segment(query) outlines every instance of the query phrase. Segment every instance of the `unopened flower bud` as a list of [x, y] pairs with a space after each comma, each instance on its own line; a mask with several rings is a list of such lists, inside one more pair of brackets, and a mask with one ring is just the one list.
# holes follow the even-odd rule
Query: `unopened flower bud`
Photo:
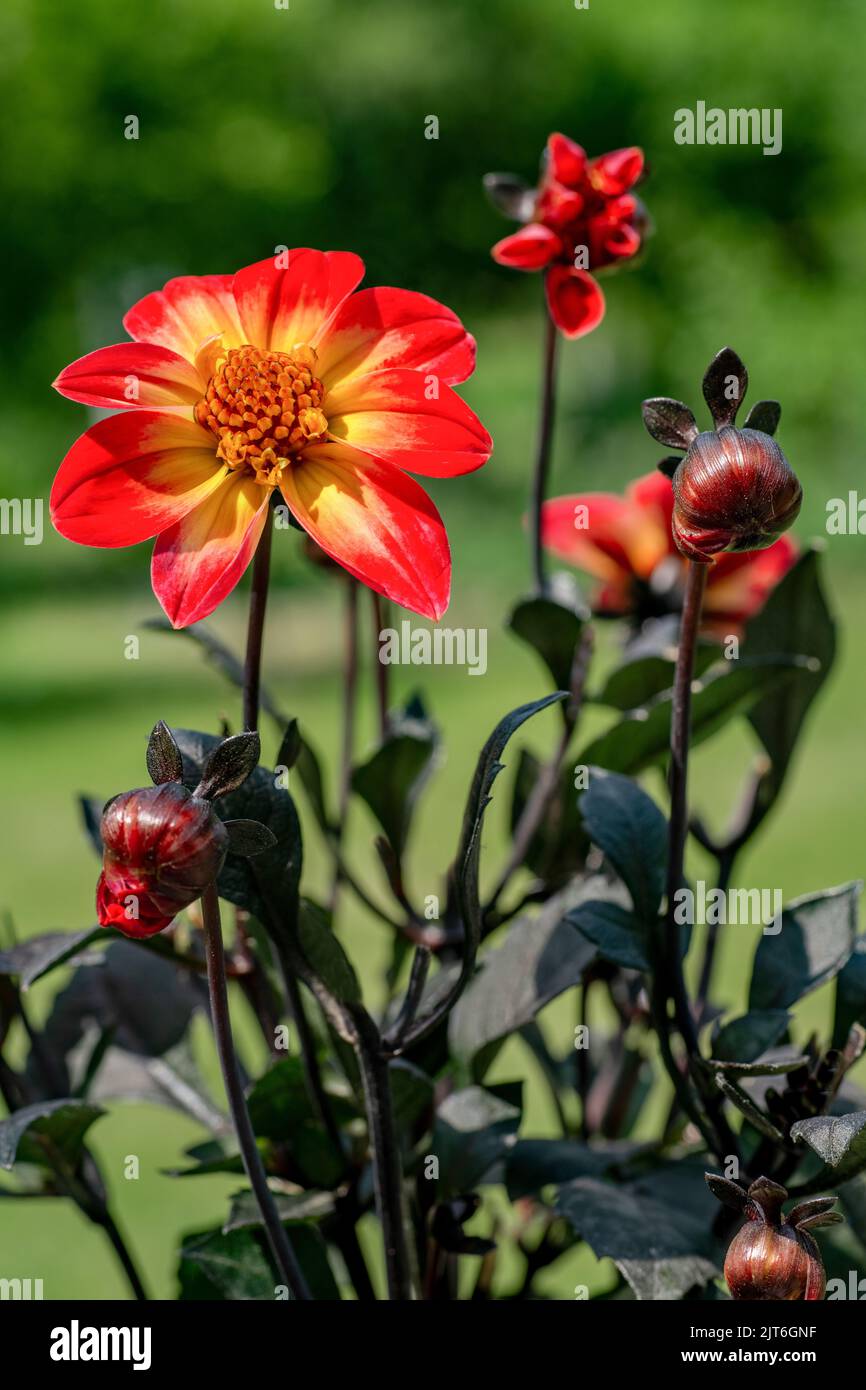
[[103, 813], [101, 830], [104, 848], [103, 869], [97, 888], [97, 915], [101, 926], [112, 926], [131, 937], [147, 937], [167, 927], [176, 914], [195, 901], [220, 872], [229, 846], [229, 834], [207, 800], [192, 795], [181, 783], [173, 781], [120, 794], [110, 802]]
[[732, 1296], [736, 1300], [783, 1301], [820, 1301], [824, 1297], [826, 1278], [821, 1256], [810, 1230], [842, 1221], [841, 1215], [830, 1210], [837, 1200], [833, 1197], [819, 1197], [802, 1202], [785, 1216], [781, 1211], [788, 1194], [785, 1188], [765, 1177], [759, 1178], [746, 1189], [718, 1175], [706, 1174], [706, 1181], [716, 1197], [742, 1214], [746, 1221], [730, 1244], [724, 1263], [724, 1275]]
[[667, 458], [658, 466], [672, 477], [675, 501], [672, 522], [673, 537], [679, 550], [690, 560], [708, 564], [721, 552], [754, 551], [769, 547], [789, 528], [799, 513], [803, 489], [772, 436], [781, 414], [777, 402], [759, 402], [750, 413], [743, 428], [735, 428], [736, 416], [749, 382], [745, 366], [731, 349], [723, 349], [710, 365], [703, 382], [704, 395], [713, 416], [714, 431], [699, 432], [695, 417], [686, 405], [664, 397], [643, 402], [644, 421], [652, 436], [666, 445], [687, 450], [683, 459]]
[[674, 538], [680, 551], [692, 560], [707, 561], [722, 551], [752, 551], [767, 548], [792, 524], [801, 509], [802, 489], [775, 440], [759, 431], [726, 427], [717, 432], [699, 433], [673, 477], [675, 501], [672, 525]]

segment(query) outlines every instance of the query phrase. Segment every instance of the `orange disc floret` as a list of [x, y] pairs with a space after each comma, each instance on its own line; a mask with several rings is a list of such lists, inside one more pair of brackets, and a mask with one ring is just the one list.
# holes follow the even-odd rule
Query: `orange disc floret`
[[285, 463], [298, 455], [306, 447], [327, 437], [328, 421], [323, 411], [324, 387], [314, 373], [316, 354], [312, 348], [302, 344], [291, 353], [263, 350], [247, 345], [229, 350], [217, 362], [205, 395], [195, 407], [195, 419], [219, 439], [217, 455], [232, 469], [252, 472], [260, 483], [274, 486]]

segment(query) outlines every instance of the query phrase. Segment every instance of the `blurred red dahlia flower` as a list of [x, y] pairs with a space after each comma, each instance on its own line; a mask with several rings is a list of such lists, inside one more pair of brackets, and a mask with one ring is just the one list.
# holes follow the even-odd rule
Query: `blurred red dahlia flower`
[[[593, 610], [604, 615], [630, 617], [638, 623], [680, 609], [687, 561], [679, 554], [672, 533], [674, 494], [671, 479], [655, 471], [629, 484], [624, 495], [593, 493], [559, 497], [545, 503], [542, 514], [542, 539], [547, 550], [597, 578], [601, 582], [592, 597]], [[793, 564], [797, 555], [796, 543], [785, 534], [767, 549], [748, 553], [725, 553], [710, 563], [703, 608], [703, 630], [724, 635], [736, 633], [747, 619], [760, 610], [769, 594]]]
[[569, 338], [578, 338], [596, 327], [605, 313], [605, 299], [593, 273], [633, 257], [640, 249], [647, 224], [644, 208], [631, 191], [644, 171], [644, 155], [638, 147], [621, 149], [589, 160], [581, 146], [556, 132], [548, 138], [538, 188], [532, 191], [511, 175], [488, 174], [484, 182], [489, 195], [499, 209], [525, 223], [522, 229], [498, 242], [492, 249], [493, 258], [502, 265], [522, 270], [546, 270], [545, 287], [550, 314], [560, 331]]
[[175, 628], [206, 618], [234, 588], [252, 558], [277, 489], [302, 529], [352, 576], [402, 605], [436, 621], [448, 606], [451, 558], [444, 524], [429, 497], [406, 471], [443, 478], [474, 471], [488, 459], [493, 443], [480, 421], [451, 387], [473, 373], [475, 343], [453, 311], [422, 294], [388, 287], [355, 291], [365, 269], [356, 254], [302, 249], [288, 251], [229, 275], [181, 276], [135, 304], [123, 321], [133, 341], [99, 349], [65, 368], [54, 384], [60, 393], [77, 402], [124, 411], [92, 425], [70, 449], [55, 478], [50, 502], [53, 525], [68, 540], [113, 548], [157, 537], [152, 564], [153, 590]]

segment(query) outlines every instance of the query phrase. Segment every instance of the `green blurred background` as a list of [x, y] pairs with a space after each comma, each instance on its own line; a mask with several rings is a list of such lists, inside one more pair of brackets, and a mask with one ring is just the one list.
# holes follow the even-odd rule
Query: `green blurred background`
[[[798, 535], [824, 535], [826, 501], [860, 485], [863, 453], [858, 415], [866, 358], [864, 274], [866, 121], [861, 92], [866, 10], [852, 0], [821, 7], [804, 0], [630, 3], [593, 0], [581, 11], [568, 0], [293, 0], [281, 11], [269, 0], [82, 0], [63, 8], [47, 0], [6, 0], [0, 20], [0, 62], [7, 113], [0, 129], [3, 427], [0, 443], [0, 497], [47, 497], [56, 464], [93, 415], [50, 391], [59, 368], [86, 351], [125, 338], [119, 320], [132, 301], [175, 275], [234, 271], [285, 244], [354, 249], [366, 259], [369, 283], [420, 288], [455, 307], [479, 339], [479, 368], [464, 393], [495, 436], [495, 456], [480, 474], [431, 486], [452, 537], [455, 588], [448, 623], [490, 628], [489, 670], [482, 680], [453, 667], [423, 671], [423, 687], [448, 749], [417, 822], [410, 860], [415, 898], [440, 890], [476, 750], [502, 712], [545, 690], [534, 657], [502, 632], [503, 615], [528, 584], [528, 556], [520, 525], [534, 434], [541, 323], [541, 279], [496, 268], [488, 249], [507, 229], [480, 191], [485, 170], [514, 170], [533, 180], [547, 132], [561, 128], [595, 153], [637, 142], [646, 149], [651, 173], [642, 190], [657, 230], [640, 265], [605, 281], [608, 315], [594, 335], [563, 349], [553, 491], [617, 487], [653, 466], [658, 452], [641, 427], [638, 405], [647, 394], [675, 394], [698, 406], [703, 366], [729, 342], [749, 364], [753, 399], [778, 395], [784, 409], [780, 440], [806, 489]], [[3, 666], [0, 759], [7, 812], [0, 850], [0, 900], [21, 935], [90, 925], [96, 865], [77, 820], [75, 793], [104, 796], [142, 780], [144, 740], [155, 719], [209, 729], [239, 717], [238, 701], [187, 641], [143, 628], [159, 611], [148, 585], [148, 547], [116, 552], [79, 549], [47, 530], [40, 548], [0, 536]], [[743, 881], [796, 894], [858, 876], [864, 865], [861, 617], [866, 599], [862, 538], [831, 538], [825, 557], [845, 636], [838, 667], [814, 714], [784, 800], [742, 866]], [[119, 1215], [157, 1296], [173, 1297], [176, 1234], [219, 1222], [236, 1179], [176, 1183], [161, 1174], [200, 1133], [171, 1112], [118, 1104], [92, 1133]], [[274, 599], [268, 622], [267, 680], [321, 750], [335, 745], [340, 709], [341, 585], [305, 564], [296, 532], [277, 532]], [[48, 1298], [126, 1296], [100, 1235], [60, 1201], [0, 1206], [0, 1273], [44, 1278]], [[696, 104], [783, 108], [783, 153], [770, 159], [755, 147], [679, 147], [673, 142], [674, 110]], [[747, 766], [751, 738], [739, 727], [695, 758], [695, 799], [711, 822], [723, 822]], [[385, 930], [346, 903], [340, 930], [372, 991], [389, 950]], [[753, 934], [735, 928], [722, 944], [722, 995], [732, 1009], [744, 1003]], [[528, 1077], [527, 1134], [544, 1132], [551, 1119], [535, 1073], [509, 1047], [493, 1075]], [[610, 1284], [610, 1269], [583, 1252], [548, 1272], [548, 1290], [567, 1298], [577, 1277]], [[361, 877], [378, 891], [371, 824], [355, 810], [348, 840]], [[243, 637], [244, 585], [214, 618], [214, 631], [237, 647]], [[499, 794], [484, 841], [488, 874], [502, 859], [505, 796]], [[568, 1049], [572, 1013], [553, 1005], [546, 1021], [557, 1051]], [[320, 843], [309, 829], [307, 892], [327, 881]], [[361, 752], [373, 737], [369, 659], [358, 731]], [[526, 741], [542, 749], [556, 733], [553, 717], [544, 715]], [[802, 1030], [826, 1019], [826, 992], [803, 1009]], [[419, 672], [396, 668], [395, 692], [409, 695]], [[140, 1155], [142, 1179], [123, 1182], [122, 1158]], [[31, 995], [34, 1018], [48, 1009], [54, 982]], [[125, 638], [140, 637], [140, 659], [125, 660]], [[139, 117], [140, 139], [123, 138], [127, 115]], [[265, 1061], [247, 1028], [249, 1065]], [[438, 116], [439, 140], [425, 139], [427, 116]]]

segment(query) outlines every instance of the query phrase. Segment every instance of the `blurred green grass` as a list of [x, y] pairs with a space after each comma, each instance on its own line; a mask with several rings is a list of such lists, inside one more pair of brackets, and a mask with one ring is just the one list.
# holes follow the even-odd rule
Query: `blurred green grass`
[[[618, 487], [653, 466], [658, 452], [639, 424], [642, 397], [672, 393], [698, 406], [703, 365], [727, 341], [744, 356], [752, 376], [751, 400], [778, 395], [784, 404], [780, 440], [806, 488], [799, 535], [823, 534], [826, 500], [858, 486], [863, 466], [859, 403], [866, 364], [862, 189], [866, 146], [860, 72], [866, 13], [850, 0], [829, 7], [734, 0], [714, 15], [686, 0], [575, 11], [565, 0], [412, 3], [408, 0], [293, 0], [287, 13], [226, 0], [156, 0], [147, 10], [79, 0], [73, 18], [43, 0], [10, 0], [0, 17], [0, 70], [16, 96], [16, 119], [0, 124], [4, 322], [0, 362], [7, 387], [0, 458], [0, 495], [46, 497], [57, 461], [93, 415], [53, 394], [47, 384], [71, 358], [123, 336], [119, 320], [131, 301], [175, 274], [234, 270], [285, 244], [351, 247], [366, 257], [370, 283], [396, 283], [441, 296], [464, 316], [479, 342], [479, 370], [464, 390], [497, 442], [493, 461], [477, 475], [429, 486], [447, 522], [455, 560], [451, 624], [490, 628], [487, 678], [447, 668], [393, 671], [398, 697], [421, 685], [448, 748], [418, 815], [409, 862], [414, 896], [440, 892], [477, 750], [501, 714], [546, 688], [534, 656], [501, 630], [504, 614], [528, 583], [528, 560], [520, 529], [534, 430], [540, 336], [540, 280], [494, 267], [487, 249], [506, 229], [479, 191], [486, 169], [514, 169], [531, 178], [548, 130], [562, 128], [595, 152], [637, 141], [647, 149], [651, 171], [643, 192], [657, 229], [640, 266], [605, 281], [609, 312], [599, 331], [562, 351], [553, 491]], [[0, 900], [23, 935], [90, 924], [96, 865], [75, 813], [77, 792], [101, 796], [142, 781], [145, 737], [156, 718], [207, 729], [239, 716], [237, 697], [182, 639], [142, 628], [158, 611], [147, 584], [147, 551], [81, 550], [47, 531], [41, 548], [0, 537], [0, 764], [8, 813], [0, 846]], [[825, 558], [844, 636], [837, 670], [814, 713], [783, 801], [740, 866], [742, 882], [782, 888], [786, 897], [856, 877], [863, 867], [862, 641], [866, 578], [860, 537], [832, 538]], [[124, 1225], [158, 1296], [173, 1296], [176, 1234], [221, 1220], [233, 1179], [181, 1183], [159, 1175], [197, 1135], [192, 1125], [166, 1110], [118, 1105], [92, 1132]], [[334, 747], [340, 722], [340, 586], [305, 566], [294, 532], [279, 532], [265, 674], [320, 749]], [[118, 1277], [100, 1236], [62, 1202], [0, 1206], [1, 1261], [45, 1278], [48, 1298], [117, 1296]], [[783, 107], [784, 153], [768, 160], [755, 149], [674, 146], [673, 111], [701, 99], [721, 105]], [[736, 799], [752, 745], [742, 725], [696, 753], [693, 798], [712, 824], [721, 824]], [[345, 897], [340, 931], [370, 988], [389, 954], [385, 930]], [[733, 928], [721, 941], [719, 997], [733, 1010], [745, 1003], [755, 933]], [[499, 1057], [493, 1077], [528, 1076], [527, 1133], [550, 1129], [550, 1105], [525, 1053], [513, 1043]], [[485, 872], [493, 876], [503, 853], [509, 771], [504, 772], [484, 831]], [[348, 846], [363, 880], [379, 891], [370, 819], [353, 808]], [[585, 1250], [548, 1272], [545, 1285], [562, 1298], [583, 1278], [611, 1279]], [[329, 866], [306, 814], [306, 892], [322, 892]], [[214, 630], [239, 649], [245, 620], [243, 588], [215, 617]], [[544, 1023], [557, 1050], [566, 1050], [573, 1022], [567, 1000], [548, 1009]], [[826, 1021], [828, 991], [813, 995], [798, 1015], [799, 1034]], [[368, 660], [359, 721], [359, 751], [374, 737]], [[555, 716], [541, 716], [524, 740], [541, 749], [555, 738]], [[122, 1158], [140, 1154], [143, 1179], [123, 1182]], [[47, 1010], [54, 983], [33, 990], [34, 1016]], [[140, 140], [122, 139], [126, 114], [140, 116]], [[426, 114], [439, 115], [440, 140], [424, 140]], [[140, 660], [123, 658], [127, 635], [140, 636]], [[252, 1062], [258, 1045], [248, 1027], [241, 1032]]]

